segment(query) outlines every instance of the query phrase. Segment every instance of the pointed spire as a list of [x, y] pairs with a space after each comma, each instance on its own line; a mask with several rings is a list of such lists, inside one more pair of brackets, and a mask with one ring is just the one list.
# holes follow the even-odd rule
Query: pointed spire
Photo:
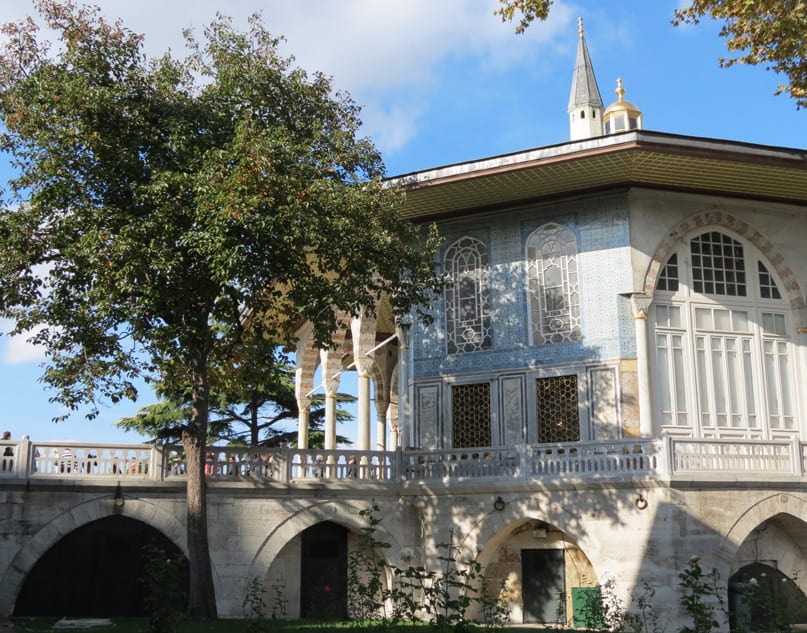
[[584, 36], [583, 20], [581, 16], [578, 20], [578, 30], [579, 36], [576, 61], [568, 108], [569, 112], [580, 106], [595, 106], [602, 107], [602, 101], [594, 73], [593, 67]]
[[570, 118], [570, 132], [571, 140], [590, 138], [602, 135], [602, 117], [603, 103], [595, 77], [590, 57], [584, 36], [583, 20], [581, 16], [578, 20], [578, 30], [579, 36], [576, 61], [567, 112]]

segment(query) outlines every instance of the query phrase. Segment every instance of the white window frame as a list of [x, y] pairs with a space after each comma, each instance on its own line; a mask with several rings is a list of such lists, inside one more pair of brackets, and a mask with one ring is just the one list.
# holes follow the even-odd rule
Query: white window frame
[[[798, 396], [794, 390], [797, 349], [793, 341], [791, 311], [782, 291], [784, 287], [775, 270], [753, 244], [723, 227], [702, 227], [684, 239], [668, 258], [678, 255], [678, 290], [672, 291], [656, 290], [651, 312], [652, 334], [652, 370], [655, 398], [654, 409], [665, 432], [699, 437], [788, 438], [797, 432]], [[690, 252], [691, 238], [717, 231], [742, 245], [745, 270], [746, 297], [694, 293]], [[758, 261], [763, 263], [769, 276], [777, 285], [781, 299], [761, 298]], [[684, 367], [675, 380], [670, 381], [670, 372], [677, 368], [668, 347], [660, 344], [665, 338], [668, 342], [679, 335], [681, 344], [680, 361]], [[719, 389], [715, 380], [720, 375], [713, 368], [718, 360], [724, 373], [724, 389]], [[676, 308], [681, 312], [678, 322], [667, 317]], [[716, 397], [723, 395], [726, 407], [717, 406]], [[702, 317], [700, 325], [695, 317], [712, 315], [712, 320]], [[768, 374], [777, 373], [777, 380], [768, 380]], [[763, 317], [768, 321], [770, 332], [763, 326]], [[743, 323], [742, 313], [747, 313], [747, 323]], [[766, 356], [766, 349], [777, 352]]]

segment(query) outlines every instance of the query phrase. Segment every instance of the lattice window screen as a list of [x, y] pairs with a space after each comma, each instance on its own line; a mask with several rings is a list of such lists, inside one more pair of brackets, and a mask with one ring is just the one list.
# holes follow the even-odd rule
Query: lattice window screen
[[536, 379], [536, 395], [538, 434], [538, 443], [573, 442], [580, 441], [580, 431], [578, 397], [577, 376], [572, 375]]
[[486, 383], [457, 385], [452, 387], [452, 447], [457, 448], [482, 447], [492, 446], [491, 432], [491, 419], [490, 414], [491, 406], [490, 385]]

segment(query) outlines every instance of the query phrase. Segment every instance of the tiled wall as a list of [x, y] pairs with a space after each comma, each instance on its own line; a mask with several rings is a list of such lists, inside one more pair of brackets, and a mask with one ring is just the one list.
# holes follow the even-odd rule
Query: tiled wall
[[[590, 360], [602, 360], [634, 356], [633, 324], [627, 299], [619, 295], [631, 291], [630, 250], [625, 196], [620, 193], [540, 207], [528, 207], [444, 224], [441, 229], [445, 238], [444, 249], [466, 234], [487, 244], [490, 262], [490, 297], [493, 326], [493, 349], [489, 351], [446, 355], [444, 306], [438, 301], [433, 310], [434, 322], [427, 326], [418, 323], [413, 334], [415, 378], [422, 378], [485, 371], [501, 371]], [[582, 341], [536, 346], [529, 345], [529, 325], [526, 292], [525, 244], [528, 235], [549, 221], [570, 227], [577, 240], [582, 332]]]

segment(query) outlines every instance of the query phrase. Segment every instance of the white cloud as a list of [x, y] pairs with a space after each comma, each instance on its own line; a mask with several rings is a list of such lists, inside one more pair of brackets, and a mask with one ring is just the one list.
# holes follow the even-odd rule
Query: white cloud
[[423, 108], [414, 104], [406, 106], [397, 106], [386, 109], [380, 106], [376, 107], [367, 107], [363, 112], [363, 125], [365, 134], [373, 139], [375, 145], [387, 152], [395, 152], [399, 150], [412, 138], [417, 134], [419, 120], [423, 112]]
[[[39, 362], [45, 359], [44, 348], [39, 345], [35, 345], [28, 340], [33, 336], [33, 332], [27, 332], [23, 334], [15, 336], [4, 335], [0, 340], [3, 344], [0, 348], [0, 362], [5, 365], [16, 365], [31, 362]], [[0, 330], [4, 333], [8, 331], [12, 325], [10, 321], [3, 319], [0, 322]]]
[[[512, 24], [502, 24], [493, 12], [498, 5], [497, 0], [330, 0], [231, 0], [222, 10], [220, 0], [141, 0], [137, 2], [123, 2], [119, 0], [94, 0], [109, 19], [121, 18], [127, 27], [146, 35], [146, 51], [155, 56], [170, 48], [180, 55], [183, 50], [182, 28], [192, 27], [199, 31], [215, 17], [217, 10], [233, 17], [237, 26], [244, 27], [250, 14], [260, 10], [269, 32], [286, 37], [285, 53], [294, 55], [300, 67], [333, 76], [337, 88], [349, 91], [356, 102], [364, 106], [365, 131], [383, 152], [396, 151], [415, 135], [429, 95], [440, 82], [441, 73], [449, 72], [452, 64], [471, 62], [493, 69], [540, 63], [540, 51], [552, 43], [560, 29], [567, 41], [573, 16], [567, 5], [554, 2], [548, 22], [533, 24], [524, 36], [514, 36]], [[17, 19], [32, 11], [30, 0], [4, 0], [4, 19]], [[378, 96], [391, 91], [398, 93], [395, 107], [390, 107]]]

